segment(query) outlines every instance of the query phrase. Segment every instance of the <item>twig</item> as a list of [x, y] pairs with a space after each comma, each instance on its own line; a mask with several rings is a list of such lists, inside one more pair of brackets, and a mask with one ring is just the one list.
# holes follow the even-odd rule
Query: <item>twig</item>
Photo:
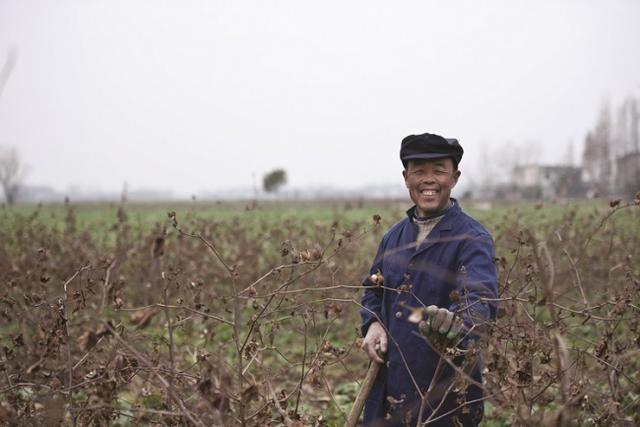
[[435, 422], [458, 411], [466, 406], [476, 403], [482, 402], [492, 397], [503, 393], [511, 388], [510, 386], [509, 388], [503, 389], [491, 395], [486, 395], [480, 398], [467, 401], [461, 404], [447, 412], [435, 417], [428, 422], [432, 423]]
[[214, 314], [210, 314], [187, 306], [180, 306], [164, 304], [156, 303], [140, 307], [132, 308], [121, 308], [116, 311], [138, 311], [146, 308], [157, 307], [161, 308], [180, 309], [186, 310], [186, 311], [200, 315], [204, 317], [213, 319], [222, 323], [232, 326], [234, 322], [227, 320], [220, 316]]
[[100, 336], [98, 340], [85, 354], [73, 367], [72, 370], [74, 370], [78, 368], [88, 357], [94, 350], [100, 344], [104, 338], [104, 336]]
[[106, 269], [105, 278], [103, 286], [102, 298], [101, 302], [100, 313], [104, 313], [104, 308], [105, 310], [107, 296], [110, 289], [110, 275], [112, 270], [115, 266], [118, 260], [114, 259]]
[[[177, 226], [177, 222], [174, 216], [174, 226], [180, 234], [200, 240], [214, 255], [227, 271], [232, 283], [233, 301], [233, 321], [231, 325], [233, 330], [233, 338], [236, 349], [237, 358], [236, 359], [236, 372], [239, 390], [240, 397], [244, 386], [244, 380], [242, 356], [240, 341], [240, 336], [241, 313], [240, 298], [238, 292], [237, 276], [238, 274], [236, 268], [227, 264], [215, 246], [199, 233], [195, 234], [186, 233]], [[246, 425], [245, 408], [246, 402], [241, 398], [238, 407], [240, 423], [243, 427]]]
[[[376, 378], [382, 365], [382, 364], [372, 360], [370, 363], [357, 395], [350, 412], [346, 420], [344, 427], [355, 427], [365, 404], [365, 402], [372, 388]], [[336, 403], [342, 414], [344, 414]]]
[[[167, 390], [170, 386], [169, 382], [155, 369], [153, 369], [153, 364], [145, 357], [120, 337], [114, 329], [106, 322], [104, 322], [105, 327], [110, 331], [114, 338], [132, 353], [140, 360], [152, 368], [151, 371], [158, 379]], [[181, 399], [169, 392], [170, 396], [179, 407], [183, 416], [184, 415], [193, 425], [204, 427], [206, 425], [197, 418], [195, 418], [185, 406]]]
[[270, 381], [266, 381], [266, 383], [271, 395], [274, 402], [275, 407], [278, 412], [282, 417], [286, 425], [288, 426], [292, 424], [292, 420], [289, 418], [287, 413], [282, 408], [280, 404], [277, 396], [272, 386]]
[[507, 273], [502, 289], [499, 294], [500, 297], [504, 291], [508, 288], [510, 277], [518, 261], [521, 247], [522, 246], [518, 245], [513, 262], [510, 267], [510, 268]]
[[568, 355], [565, 341], [558, 329], [559, 321], [558, 316], [554, 302], [554, 293], [555, 271], [553, 260], [545, 242], [536, 243], [535, 237], [530, 232], [530, 239], [533, 244], [533, 255], [539, 270], [543, 272], [543, 267], [538, 255], [537, 245], [545, 256], [548, 270], [548, 278], [544, 290], [545, 292], [544, 297], [552, 322], [550, 333], [552, 337], [555, 352], [557, 357], [556, 370], [556, 376], [560, 382], [560, 389], [562, 401], [565, 409], [568, 409], [569, 395], [569, 380], [565, 372], [565, 368], [567, 365]]
[[[562, 250], [571, 265], [573, 271], [576, 277], [576, 282], [580, 292], [583, 302], [583, 303], [586, 308], [588, 306], [588, 302], [583, 288], [582, 283], [579, 272], [577, 268], [576, 264], [573, 259], [570, 255], [566, 248], [563, 247]], [[562, 244], [562, 239], [559, 233], [556, 230], [556, 236]]]
[[[67, 307], [68, 297], [67, 286], [82, 272], [90, 268], [90, 265], [86, 265], [77, 270], [71, 277], [64, 282], [63, 286], [64, 294], [64, 298], [61, 302], [59, 309], [60, 311], [59, 315], [63, 318], [64, 330], [65, 344], [67, 356], [67, 361], [68, 379], [67, 390], [71, 390], [73, 387], [73, 365], [71, 351], [71, 346], [68, 325]], [[73, 404], [72, 393], [67, 394], [67, 402], [69, 406], [69, 410], [73, 411]], [[74, 418], [74, 426], [76, 424]]]
[[169, 382], [169, 386], [167, 390], [168, 396], [168, 408], [170, 412], [172, 409], [171, 404], [173, 389], [173, 381], [175, 369], [174, 354], [173, 329], [173, 325], [171, 316], [167, 307], [168, 303], [168, 288], [170, 283], [167, 279], [163, 290], [164, 298], [164, 304], [165, 306], [163, 310], [167, 321], [168, 335], [169, 346], [169, 350], [170, 372], [168, 382]]
[[[611, 217], [617, 212], [623, 209], [635, 206], [635, 203], [629, 203], [622, 205], [618, 206], [609, 211], [602, 219], [598, 225], [587, 238], [584, 243], [582, 247], [582, 255], [584, 255], [589, 244], [598, 231], [602, 228]], [[577, 264], [583, 259], [581, 255], [575, 262]]]
[[419, 409], [418, 417], [416, 425], [421, 427], [422, 421], [428, 400], [442, 370], [443, 366], [443, 356], [441, 355], [438, 360], [435, 370], [430, 383], [426, 391], [423, 395], [421, 401]]
[[334, 405], [340, 413], [340, 414], [342, 418], [346, 418], [347, 416], [336, 400], [334, 395], [331, 389], [331, 387], [326, 377], [322, 372], [320, 375], [324, 382], [327, 389], [327, 391]]
[[32, 387], [43, 387], [48, 388], [52, 388], [48, 386], [47, 385], [34, 383], [25, 382], [21, 382], [19, 383], [15, 383], [12, 385], [6, 388], [0, 390], [0, 394], [4, 394], [17, 388]]
[[299, 403], [302, 391], [302, 385], [304, 381], [305, 377], [305, 366], [307, 350], [307, 331], [308, 329], [307, 320], [304, 312], [302, 316], [304, 324], [304, 343], [302, 359], [300, 379], [297, 394], [295, 407], [294, 414], [298, 415], [298, 411]]

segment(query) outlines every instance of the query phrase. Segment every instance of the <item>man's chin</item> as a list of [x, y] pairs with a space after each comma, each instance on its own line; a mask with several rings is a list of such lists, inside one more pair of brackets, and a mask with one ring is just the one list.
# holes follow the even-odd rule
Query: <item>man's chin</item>
[[440, 204], [436, 203], [432, 204], [424, 205], [418, 205], [418, 214], [422, 217], [431, 216], [440, 212], [445, 207], [440, 207]]

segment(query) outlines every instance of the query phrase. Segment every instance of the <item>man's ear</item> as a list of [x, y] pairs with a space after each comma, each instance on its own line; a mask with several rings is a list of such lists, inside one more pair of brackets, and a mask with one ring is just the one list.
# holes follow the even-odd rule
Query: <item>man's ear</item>
[[459, 179], [461, 175], [461, 171], [460, 170], [456, 170], [454, 173], [454, 187], [457, 184], [458, 180]]
[[407, 187], [409, 186], [407, 180], [407, 173], [406, 169], [402, 171], [402, 174], [405, 182], [405, 186]]

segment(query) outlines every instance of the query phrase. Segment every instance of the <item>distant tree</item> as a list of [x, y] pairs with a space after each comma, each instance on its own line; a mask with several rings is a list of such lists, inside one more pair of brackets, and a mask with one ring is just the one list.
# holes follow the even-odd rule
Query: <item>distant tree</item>
[[[518, 145], [513, 142], [508, 142], [500, 145], [493, 153], [491, 157], [495, 165], [494, 170], [498, 171], [498, 184], [507, 184], [514, 181], [514, 173], [517, 167], [521, 165], [522, 151], [528, 152], [530, 144], [539, 147], [539, 145], [534, 143], [529, 143], [523, 147]], [[528, 159], [526, 161], [536, 163], [532, 155], [524, 158]], [[490, 166], [486, 162], [485, 166]]]
[[631, 149], [636, 152], [640, 152], [640, 113], [639, 100], [636, 98], [631, 98], [629, 101], [630, 116], [631, 126], [630, 132], [631, 140]]
[[[20, 188], [22, 173], [22, 169], [16, 150], [12, 149], [10, 150], [4, 150], [0, 151], [0, 184], [4, 191], [6, 202], [10, 205], [14, 204]], [[17, 61], [17, 50], [12, 48], [8, 53], [4, 64], [0, 70], [0, 95], [1, 95], [7, 83], [13, 69]]]
[[614, 148], [614, 155], [617, 157], [624, 155], [628, 150], [628, 146], [630, 145], [629, 130], [629, 119], [630, 105], [629, 100], [625, 100], [617, 109], [617, 113], [613, 128], [612, 140]]
[[0, 185], [2, 186], [7, 204], [14, 205], [21, 187], [21, 183], [24, 169], [20, 162], [19, 157], [15, 149], [6, 150], [0, 151]]
[[604, 103], [600, 113], [598, 121], [594, 129], [586, 136], [583, 154], [583, 167], [586, 179], [592, 189], [601, 194], [609, 194], [612, 188], [612, 183], [613, 161], [611, 136], [612, 130], [612, 121], [609, 106]]
[[640, 151], [640, 122], [639, 99], [633, 96], [628, 96], [623, 103], [619, 106], [615, 126], [614, 141], [617, 147], [615, 154], [617, 158], [628, 153]]
[[8, 51], [7, 57], [3, 66], [0, 72], [0, 95], [1, 95], [12, 71], [16, 64], [17, 60], [17, 51], [14, 47]]
[[274, 193], [278, 191], [287, 181], [287, 177], [285, 169], [276, 169], [266, 174], [263, 178], [263, 188], [265, 192], [270, 193]]

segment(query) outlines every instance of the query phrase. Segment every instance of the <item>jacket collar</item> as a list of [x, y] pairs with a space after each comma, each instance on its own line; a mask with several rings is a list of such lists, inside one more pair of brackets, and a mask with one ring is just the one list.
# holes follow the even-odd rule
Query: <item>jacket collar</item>
[[[440, 231], [451, 230], [453, 224], [452, 223], [451, 219], [462, 211], [456, 199], [450, 198], [451, 205], [447, 208], [444, 211], [442, 219], [436, 225], [434, 229], [438, 229]], [[413, 223], [413, 219], [415, 215], [417, 207], [415, 205], [406, 211], [406, 213], [411, 223]]]

